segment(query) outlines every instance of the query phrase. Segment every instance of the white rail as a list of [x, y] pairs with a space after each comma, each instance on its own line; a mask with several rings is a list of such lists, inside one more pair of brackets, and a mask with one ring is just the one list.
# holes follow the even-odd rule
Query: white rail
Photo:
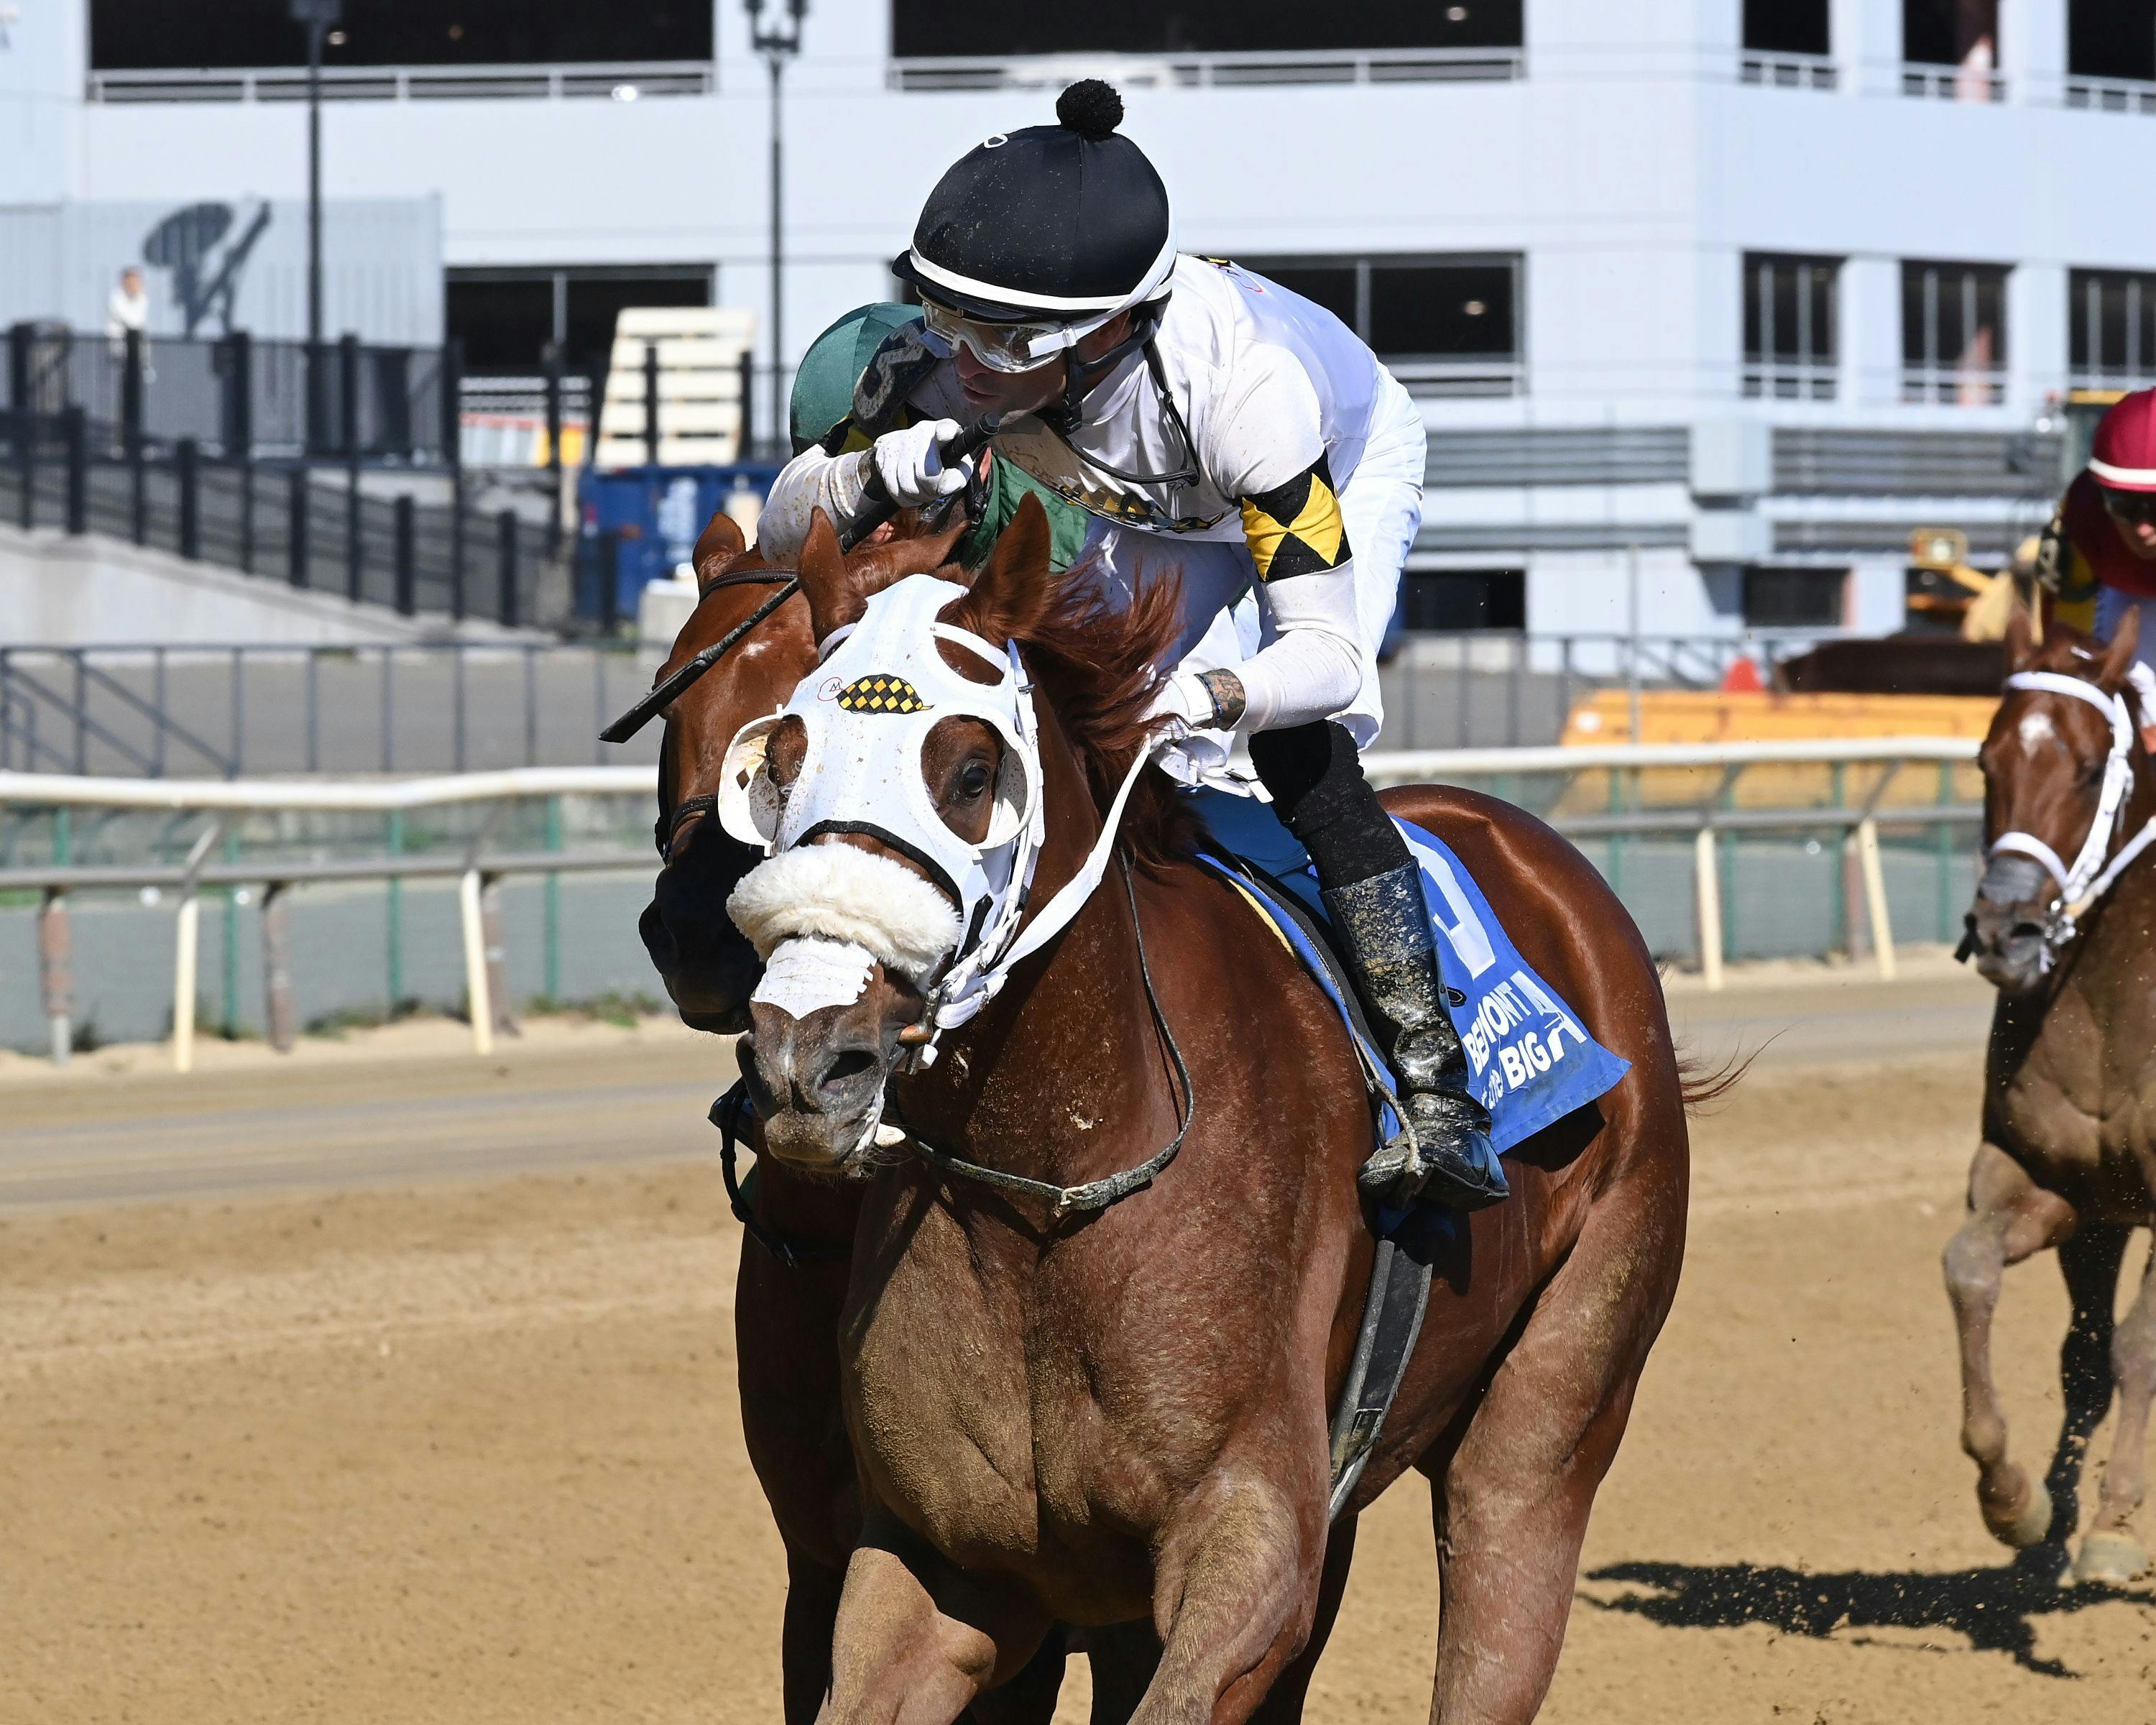
[[[281, 889], [299, 882], [455, 875], [475, 1050], [491, 1052], [495, 1011], [487, 932], [488, 882], [499, 875], [640, 867], [649, 861], [643, 850], [499, 855], [481, 854], [495, 822], [485, 822], [460, 858], [387, 857], [374, 862], [212, 864], [208, 859], [234, 821], [250, 814], [277, 813], [402, 813], [422, 809], [588, 795], [650, 795], [653, 780], [649, 767], [521, 769], [379, 781], [124, 779], [0, 772], [0, 809], [115, 810], [208, 816], [183, 864], [131, 867], [56, 865], [0, 869], [0, 887], [44, 892], [41, 947], [56, 1059], [67, 1058], [66, 938], [60, 906], [68, 891], [169, 884], [179, 895], [174, 990], [174, 1066], [183, 1073], [192, 1066], [201, 886], [261, 880]], [[1694, 837], [1697, 922], [1702, 972], [1710, 989], [1722, 985], [1724, 952], [1715, 847], [1718, 834], [1737, 829], [1845, 827], [1845, 846], [1861, 877], [1870, 945], [1882, 977], [1895, 973], [1878, 836], [1879, 823], [1967, 821], [1970, 810], [1922, 805], [1877, 814], [1887, 777], [1861, 808], [1730, 810], [1715, 806], [1737, 774], [1757, 767], [1970, 762], [1978, 752], [1973, 738], [1911, 737], [1844, 740], [1378, 752], [1364, 760], [1369, 778], [1380, 784], [1603, 772], [1720, 769], [1717, 793], [1697, 803], [1560, 821], [1575, 832], [1686, 834]]]

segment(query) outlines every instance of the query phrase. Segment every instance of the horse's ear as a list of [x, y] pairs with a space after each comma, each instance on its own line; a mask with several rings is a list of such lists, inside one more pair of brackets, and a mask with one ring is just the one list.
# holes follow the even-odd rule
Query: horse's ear
[[2025, 605], [2017, 601], [2010, 611], [2004, 638], [2009, 675], [2018, 674], [2027, 670], [2036, 657], [2038, 649], [2033, 634], [2030, 614]]
[[865, 597], [856, 592], [829, 517], [819, 507], [813, 511], [811, 528], [799, 553], [798, 567], [802, 589], [808, 601], [814, 637], [819, 644], [835, 629], [858, 621], [865, 610]]
[[716, 577], [726, 572], [733, 560], [741, 556], [747, 548], [745, 536], [738, 523], [722, 509], [716, 511], [696, 541], [690, 561], [696, 577], [700, 596]]
[[966, 600], [960, 603], [956, 620], [994, 645], [1029, 638], [1050, 610], [1055, 583], [1050, 569], [1050, 536], [1046, 513], [1037, 496], [1029, 493], [998, 536], [987, 566], [977, 578]]
[[2139, 628], [2139, 607], [2125, 607], [2108, 645], [2097, 678], [2102, 687], [2114, 692], [2123, 687], [2136, 655]]

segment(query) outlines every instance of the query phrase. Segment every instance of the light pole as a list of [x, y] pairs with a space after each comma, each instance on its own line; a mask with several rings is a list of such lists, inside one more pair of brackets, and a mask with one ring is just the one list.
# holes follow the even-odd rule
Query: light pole
[[786, 447], [787, 411], [781, 385], [783, 358], [783, 288], [782, 83], [786, 62], [801, 51], [803, 23], [808, 0], [784, 0], [783, 17], [777, 0], [772, 0], [769, 25], [765, 19], [767, 0], [746, 0], [751, 29], [752, 46], [764, 54], [770, 77], [770, 281], [771, 380], [769, 387], [771, 434], [774, 449]]
[[290, 16], [306, 28], [308, 44], [308, 224], [307, 439], [309, 454], [316, 453], [325, 440], [325, 393], [322, 387], [323, 295], [321, 237], [321, 71], [325, 37], [341, 20], [342, 0], [290, 0]]

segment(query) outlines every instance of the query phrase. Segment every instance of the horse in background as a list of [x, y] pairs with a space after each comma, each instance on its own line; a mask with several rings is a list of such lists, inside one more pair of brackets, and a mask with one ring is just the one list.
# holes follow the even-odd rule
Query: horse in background
[[[2143, 1494], [2146, 1430], [2156, 1378], [2156, 1250], [2126, 1318], [2114, 1321], [2118, 1286], [2130, 1235], [2156, 1221], [2156, 870], [2131, 865], [2156, 831], [2156, 785], [2128, 680], [2137, 644], [2137, 618], [2130, 610], [2108, 645], [2058, 627], [2039, 645], [2020, 612], [2008, 628], [2008, 685], [1979, 757], [1985, 779], [1984, 862], [1963, 948], [1999, 991], [1986, 1061], [1981, 1140], [1969, 1172], [1967, 1219], [1946, 1249], [1943, 1266], [1959, 1337], [1964, 1403], [1961, 1445], [1979, 1467], [1979, 1502], [1986, 1527], [2040, 1574], [2057, 1576], [2079, 1523], [2078, 1489], [2085, 1449], [2116, 1396], [2119, 1414], [2096, 1515], [2071, 1567], [2077, 1582], [2123, 1583], [2148, 1568], [2148, 1554], [2130, 1524]], [[2035, 1486], [2008, 1455], [2006, 1424], [1991, 1369], [1990, 1332], [2005, 1267], [2055, 1249], [2073, 1310], [2060, 1363], [2066, 1417], [2046, 1481]]]
[[[1338, 1520], [1327, 1524], [1327, 1414], [1349, 1368], [1375, 1247], [1354, 1180], [1370, 1146], [1368, 1105], [1346, 1033], [1321, 992], [1228, 885], [1193, 863], [1165, 782], [1147, 774], [1132, 800], [1120, 867], [925, 1073], [896, 1070], [921, 996], [879, 961], [855, 1004], [792, 1013], [759, 1000], [743, 1052], [773, 1155], [865, 1199], [837, 1339], [852, 1445], [868, 1497], [839, 1609], [829, 1721], [949, 1722], [1023, 1670], [1060, 1620], [1084, 1626], [1105, 1715], [1160, 1722], [1294, 1717], [1339, 1599], [1358, 1512], [1410, 1466], [1431, 1478], [1441, 1597], [1434, 1718], [1520, 1722], [1538, 1710], [1561, 1649], [1588, 1516], [1677, 1284], [1686, 1224], [1686, 1101], [1655, 965], [1624, 909], [1580, 854], [1530, 814], [1476, 793], [1425, 787], [1389, 793], [1388, 806], [1442, 837], [1473, 874], [1524, 957], [1631, 1069], [1616, 1088], [1509, 1152], [1512, 1199], [1453, 1222], [1414, 1356], [1375, 1452]], [[947, 619], [998, 649], [1014, 642], [1038, 680], [1048, 831], [1034, 902], [1070, 877], [1101, 831], [1107, 796], [1144, 743], [1144, 701], [1175, 622], [1172, 593], [1111, 614], [1048, 574], [1045, 521], [1029, 503]], [[890, 1086], [916, 1141], [1024, 1178], [1068, 1186], [1142, 1162], [1189, 1116], [1179, 1158], [1132, 1201], [1078, 1217], [873, 1150], [867, 1111]], [[940, 817], [962, 834], [986, 824], [1002, 742], [981, 721], [943, 719], [921, 766]], [[859, 619], [872, 592], [820, 521], [799, 561], [816, 638]], [[783, 798], [803, 757], [782, 724], [759, 768]], [[1190, 1093], [1179, 1096], [1168, 1038], [1189, 1050]], [[872, 834], [835, 839], [902, 871]]]

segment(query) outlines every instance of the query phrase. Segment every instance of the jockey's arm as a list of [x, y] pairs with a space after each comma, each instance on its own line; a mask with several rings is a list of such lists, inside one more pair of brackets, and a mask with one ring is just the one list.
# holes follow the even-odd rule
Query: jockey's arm
[[874, 453], [870, 447], [829, 454], [821, 445], [813, 444], [786, 465], [775, 480], [758, 520], [757, 547], [767, 558], [790, 559], [797, 554], [808, 536], [814, 510], [821, 507], [836, 525], [850, 521], [860, 511]]
[[[1363, 675], [1353, 556], [1322, 443], [1317, 395], [1301, 368], [1278, 356], [1279, 363], [1259, 367], [1215, 423], [1220, 429], [1203, 454], [1224, 494], [1239, 499], [1245, 542], [1257, 576], [1259, 603], [1276, 636], [1235, 670], [1244, 705], [1232, 727], [1249, 732], [1284, 728], [1326, 718], [1350, 706], [1361, 689]], [[1219, 707], [1218, 684], [1201, 691], [1196, 672], [1178, 672], [1166, 693], [1199, 725]]]

